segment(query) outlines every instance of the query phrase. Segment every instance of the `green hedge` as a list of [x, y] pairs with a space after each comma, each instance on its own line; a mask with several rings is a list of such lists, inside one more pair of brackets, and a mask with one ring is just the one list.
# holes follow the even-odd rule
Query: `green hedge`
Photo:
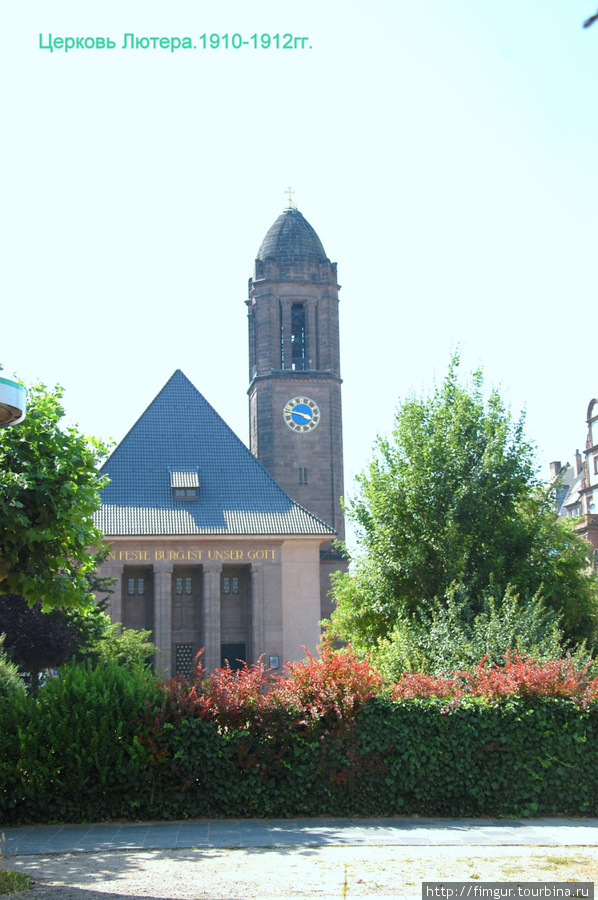
[[137, 718], [145, 703], [154, 701], [159, 689], [150, 674], [142, 669], [130, 671], [112, 661], [99, 668], [80, 666], [65, 667], [59, 678], [51, 678], [37, 695], [21, 696], [0, 702], [0, 821], [5, 823], [96, 820], [123, 815], [123, 810], [133, 811], [139, 768], [136, 740]]
[[94, 821], [112, 818], [257, 817], [408, 814], [454, 816], [598, 815], [598, 703], [583, 704], [570, 698], [500, 698], [461, 697], [458, 703], [435, 698], [392, 700], [375, 696], [351, 721], [299, 721], [291, 715], [280, 715], [276, 721], [254, 723], [249, 731], [220, 726], [216, 719], [191, 714], [171, 715], [169, 722], [158, 714], [165, 691], [146, 674], [109, 665], [93, 670], [75, 666], [49, 682], [36, 697], [17, 697], [0, 701], [0, 824], [59, 821]]
[[467, 697], [452, 707], [438, 699], [414, 699], [391, 703], [377, 698], [366, 705], [359, 730], [358, 752], [360, 759], [369, 759], [371, 765], [355, 779], [353, 787], [354, 802], [363, 814], [390, 815], [394, 813], [457, 816], [595, 815], [598, 811], [598, 705], [592, 704], [585, 708], [567, 698], [512, 698], [489, 702], [483, 698]]

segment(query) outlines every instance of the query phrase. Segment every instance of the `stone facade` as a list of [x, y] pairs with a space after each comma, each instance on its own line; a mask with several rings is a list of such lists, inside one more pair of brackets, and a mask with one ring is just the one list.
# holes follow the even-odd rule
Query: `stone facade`
[[101, 569], [101, 574], [115, 579], [109, 610], [111, 618], [131, 628], [150, 630], [159, 649], [155, 666], [169, 675], [187, 671], [194, 657], [203, 648], [202, 664], [211, 671], [228, 661], [234, 669], [240, 660], [254, 661], [263, 655], [266, 665], [281, 666], [284, 660], [303, 658], [302, 645], [314, 653], [319, 641], [319, 547], [322, 539], [290, 536], [284, 539], [244, 540], [235, 536], [213, 538], [140, 537], [113, 540], [110, 556]]

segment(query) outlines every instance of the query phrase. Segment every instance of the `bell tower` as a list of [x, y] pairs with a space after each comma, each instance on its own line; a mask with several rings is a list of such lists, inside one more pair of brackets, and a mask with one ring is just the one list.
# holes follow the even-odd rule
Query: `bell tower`
[[[250, 449], [291, 497], [336, 530], [339, 539], [344, 540], [344, 522], [340, 499], [343, 494], [343, 461], [338, 297], [337, 266], [329, 261], [317, 233], [289, 200], [289, 207], [283, 211], [266, 234], [259, 249], [248, 291]], [[321, 552], [322, 616], [328, 616], [332, 608], [327, 600], [330, 573], [347, 566], [339, 552], [329, 546]]]

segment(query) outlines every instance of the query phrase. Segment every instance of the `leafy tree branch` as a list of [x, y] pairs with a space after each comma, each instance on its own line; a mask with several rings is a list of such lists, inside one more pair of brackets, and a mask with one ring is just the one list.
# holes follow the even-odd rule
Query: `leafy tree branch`
[[31, 603], [41, 601], [44, 609], [79, 606], [90, 602], [88, 577], [97, 565], [91, 547], [101, 545], [102, 535], [93, 525], [93, 514], [99, 507], [103, 481], [98, 475], [98, 465], [107, 452], [101, 441], [82, 435], [75, 426], [61, 427], [64, 411], [62, 404], [63, 390], [58, 386], [51, 390], [41, 383], [28, 388], [28, 414], [21, 424], [0, 430], [0, 590], [22, 595]]

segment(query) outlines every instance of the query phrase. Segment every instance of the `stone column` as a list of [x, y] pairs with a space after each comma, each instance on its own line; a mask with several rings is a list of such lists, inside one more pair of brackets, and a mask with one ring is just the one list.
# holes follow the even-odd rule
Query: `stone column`
[[156, 671], [162, 671], [167, 678], [172, 677], [172, 630], [171, 626], [172, 608], [172, 582], [173, 564], [154, 566], [153, 572], [154, 576], [154, 632], [153, 639], [158, 649], [155, 658]]
[[202, 638], [205, 648], [203, 664], [207, 672], [212, 672], [221, 665], [221, 575], [222, 569], [221, 565], [203, 565], [203, 599], [202, 618], [203, 634]]
[[282, 317], [282, 336], [284, 356], [284, 370], [291, 369], [292, 365], [292, 301], [289, 299], [281, 299]]
[[[108, 597], [108, 606], [107, 611], [113, 623], [122, 623], [122, 596], [123, 576], [124, 566], [120, 566], [100, 565], [99, 573], [102, 578], [113, 579], [114, 577], [115, 581], [110, 587], [112, 592]], [[101, 592], [97, 594], [98, 599], [104, 596]]]
[[308, 369], [315, 370], [318, 368], [317, 355], [317, 337], [316, 314], [317, 300], [308, 298], [305, 302], [306, 312], [306, 356], [308, 364]]
[[[263, 571], [261, 567], [251, 566], [251, 611], [252, 633], [252, 650], [249, 662], [257, 662], [259, 656], [265, 653], [264, 614], [264, 603], [262, 579], [262, 575]], [[265, 660], [266, 666], [269, 661]]]

